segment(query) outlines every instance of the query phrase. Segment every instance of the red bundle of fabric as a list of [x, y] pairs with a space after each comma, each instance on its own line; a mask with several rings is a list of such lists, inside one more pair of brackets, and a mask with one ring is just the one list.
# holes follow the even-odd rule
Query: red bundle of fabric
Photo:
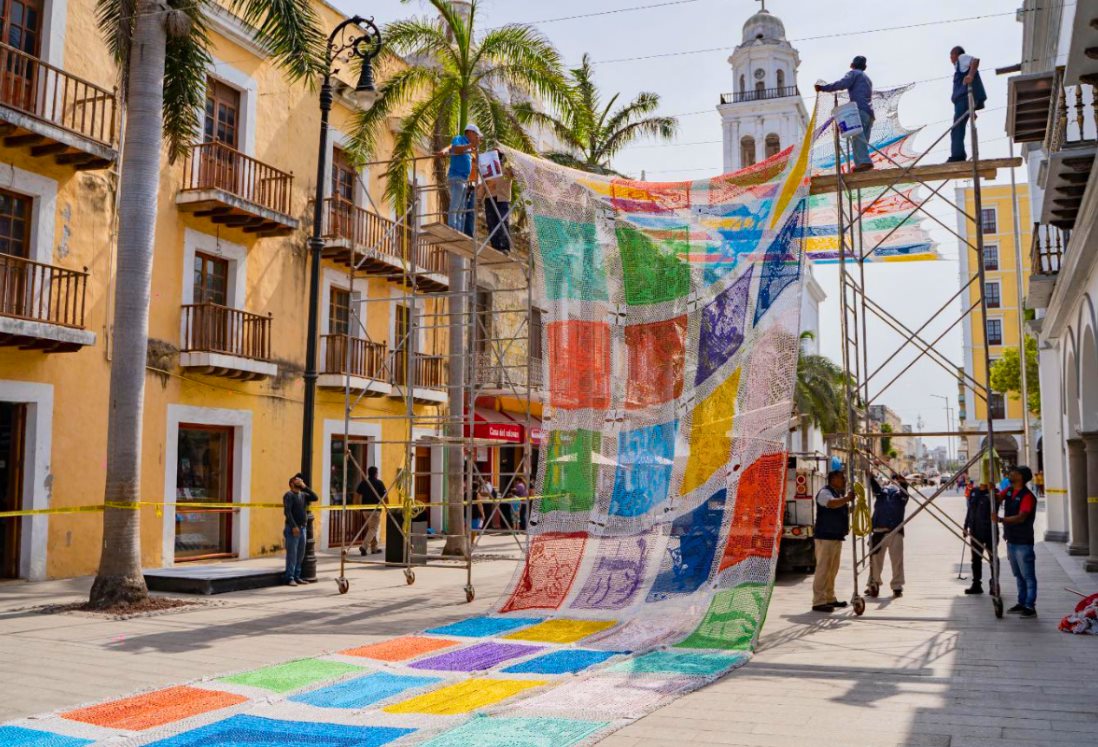
[[1098, 635], [1098, 594], [1093, 594], [1081, 600], [1076, 607], [1074, 612], [1064, 617], [1059, 624], [1060, 631], [1076, 634], [1087, 634]]

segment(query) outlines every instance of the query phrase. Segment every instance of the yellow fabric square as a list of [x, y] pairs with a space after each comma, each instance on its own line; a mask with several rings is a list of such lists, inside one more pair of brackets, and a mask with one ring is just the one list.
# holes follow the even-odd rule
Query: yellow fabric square
[[473, 678], [447, 686], [389, 706], [383, 709], [386, 713], [403, 714], [414, 713], [432, 715], [460, 715], [495, 704], [529, 689], [540, 687], [549, 682], [545, 680], [516, 680]]
[[565, 644], [574, 642], [617, 625], [616, 621], [578, 620], [569, 619], [552, 619], [504, 636], [508, 639], [544, 642]]
[[716, 471], [727, 463], [731, 450], [733, 419], [740, 378], [740, 371], [738, 368], [728, 379], [721, 384], [694, 409], [690, 438], [690, 453], [679, 494], [685, 495], [703, 485]]

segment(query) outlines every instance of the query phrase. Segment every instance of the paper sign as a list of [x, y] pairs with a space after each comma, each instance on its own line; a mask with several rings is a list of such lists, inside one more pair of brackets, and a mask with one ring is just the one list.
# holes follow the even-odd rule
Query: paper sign
[[503, 175], [502, 166], [498, 151], [491, 150], [479, 155], [478, 162], [481, 176], [485, 179], [492, 179]]

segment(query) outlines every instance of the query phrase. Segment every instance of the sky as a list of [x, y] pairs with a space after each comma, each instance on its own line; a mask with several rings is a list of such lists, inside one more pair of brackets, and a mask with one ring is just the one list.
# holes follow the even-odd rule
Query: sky
[[[660, 181], [699, 179], [719, 174], [723, 167], [720, 121], [716, 108], [720, 93], [734, 90], [728, 58], [741, 39], [743, 22], [760, 8], [759, 0], [499, 0], [479, 0], [481, 27], [514, 22], [533, 23], [555, 44], [568, 66], [576, 66], [586, 51], [596, 63], [597, 84], [607, 96], [619, 92], [626, 100], [645, 90], [661, 95], [661, 113], [676, 115], [681, 125], [673, 143], [641, 142], [622, 153], [613, 166], [621, 172]], [[979, 59], [989, 100], [979, 120], [982, 158], [1009, 156], [1009, 144], [1004, 131], [1006, 76], [996, 76], [993, 69], [1020, 62], [1022, 26], [1014, 17], [1021, 0], [929, 0], [871, 3], [861, 0], [766, 0], [766, 8], [784, 22], [788, 38], [801, 55], [798, 83], [810, 110], [813, 82], [841, 78], [855, 54], [868, 57], [868, 72], [878, 89], [917, 82], [901, 103], [900, 120], [911, 129], [923, 127], [914, 144], [920, 152], [930, 146], [945, 130], [952, 115], [950, 48], [959, 44]], [[869, 295], [907, 324], [918, 327], [958, 288], [958, 241], [947, 232], [936, 227], [930, 232], [941, 244], [942, 261], [866, 266]], [[945, 403], [932, 395], [948, 396], [956, 418], [957, 380], [927, 360], [917, 364], [880, 399], [914, 427], [921, 416], [926, 431], [947, 429]], [[820, 352], [840, 360], [838, 269], [822, 265], [814, 270], [829, 299], [821, 307]], [[378, 23], [431, 12], [427, 0], [333, 0], [344, 12], [373, 16]], [[900, 340], [880, 325], [870, 327], [870, 369], [890, 356]], [[940, 341], [941, 351], [960, 364], [962, 341], [959, 326]], [[954, 210], [942, 204], [933, 211], [947, 225], [956, 226]], [[924, 159], [928, 164], [946, 159], [949, 149], [939, 146]], [[959, 306], [948, 321], [928, 327], [929, 340], [956, 318]], [[886, 370], [884, 382], [906, 362], [902, 353]], [[941, 439], [926, 439], [929, 446], [946, 443]], [[1020, 169], [1015, 178], [1024, 185], [1025, 173]]]

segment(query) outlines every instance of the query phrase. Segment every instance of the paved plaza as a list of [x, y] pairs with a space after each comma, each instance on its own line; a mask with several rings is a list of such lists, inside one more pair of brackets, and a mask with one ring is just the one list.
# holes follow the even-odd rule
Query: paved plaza
[[[614, 747], [655, 747], [659, 745], [803, 745], [806, 740], [863, 747], [917, 745], [928, 747], [1018, 747], [1036, 745], [1094, 745], [1098, 724], [1098, 638], [1061, 634], [1055, 626], [1076, 600], [1064, 587], [1096, 591], [1098, 577], [1082, 573], [1079, 558], [1066, 558], [1063, 545], [1038, 545], [1039, 619], [994, 619], [989, 598], [962, 596], [966, 582], [957, 579], [960, 544], [934, 521], [920, 517], [907, 531], [907, 585], [904, 598], [871, 600], [863, 618], [846, 611], [828, 616], [809, 612], [811, 578], [780, 576], [757, 655], [746, 667], [643, 718], [603, 741]], [[410, 587], [399, 569], [352, 568], [350, 593], [336, 593], [337, 561], [324, 557], [319, 571], [323, 582], [307, 587], [266, 589], [207, 598], [207, 605], [152, 617], [113, 621], [80, 614], [41, 614], [35, 607], [81, 600], [91, 579], [0, 585], [0, 648], [10, 680], [0, 704], [0, 722], [208, 676], [356, 646], [490, 611], [514, 570], [515, 560], [483, 560], [474, 566], [477, 601], [464, 603], [464, 571], [442, 568], [420, 569]], [[955, 516], [963, 512], [961, 497], [947, 495], [940, 504]], [[501, 555], [515, 548], [498, 538], [484, 547]], [[850, 572], [844, 565], [838, 588], [841, 596], [850, 592]], [[1013, 604], [1013, 578], [1004, 578], [1005, 602]], [[271, 566], [270, 560], [248, 561], [248, 565]]]

